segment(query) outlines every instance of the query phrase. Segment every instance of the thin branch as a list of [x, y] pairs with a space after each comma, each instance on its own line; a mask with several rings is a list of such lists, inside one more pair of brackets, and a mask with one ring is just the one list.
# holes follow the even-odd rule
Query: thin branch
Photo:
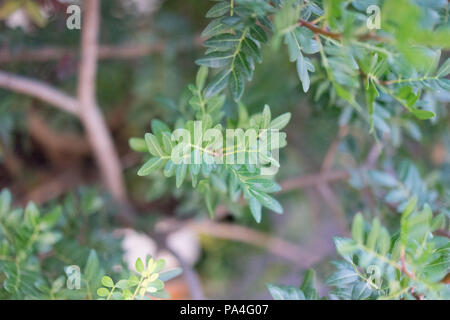
[[[0, 49], [0, 63], [31, 62], [45, 62], [62, 59], [66, 57], [77, 58], [77, 50], [74, 48], [69, 48], [54, 46], [48, 46], [50, 47], [34, 48], [23, 48], [18, 52], [13, 52], [7, 49]], [[98, 60], [130, 60], [148, 56], [152, 54], [163, 53], [168, 46], [164, 42], [160, 41], [149, 45], [145, 44], [131, 43], [116, 45], [99, 45], [98, 50]], [[188, 44], [180, 44], [175, 48], [180, 51], [195, 48], [202, 47], [203, 40], [200, 35], [194, 37], [193, 43], [192, 47]]]
[[[303, 26], [309, 29], [317, 35], [318, 34], [337, 40], [342, 39], [343, 35], [339, 33], [332, 32], [324, 28], [321, 28], [313, 23], [302, 19], [301, 18], [298, 22], [298, 26]], [[388, 40], [385, 38], [377, 35], [373, 33], [365, 33], [357, 36], [358, 40], [362, 41], [369, 40], [374, 40], [380, 42], [385, 42]]]
[[[46, 62], [61, 59], [65, 57], [77, 57], [76, 49], [59, 47], [45, 47], [43, 48], [28, 48], [24, 49], [19, 52], [12, 52], [6, 49], [0, 50], [0, 63], [29, 62]], [[163, 51], [165, 47], [163, 43], [157, 43], [153, 45], [143, 45], [139, 44], [127, 45], [107, 45], [99, 46], [98, 59], [133, 59], [147, 56], [154, 53], [158, 53]]]
[[244, 243], [263, 248], [275, 255], [279, 256], [294, 263], [298, 266], [304, 268], [310, 267], [319, 261], [329, 252], [327, 247], [322, 250], [308, 250], [290, 242], [243, 226], [226, 223], [219, 223], [211, 221], [199, 222], [192, 221], [186, 225], [196, 231], [197, 233], [204, 234], [217, 238], [238, 241]]
[[51, 161], [57, 165], [63, 165], [67, 167], [68, 163], [74, 163], [80, 160], [81, 157], [90, 153], [91, 149], [87, 140], [83, 137], [77, 134], [71, 132], [57, 131], [53, 130], [41, 115], [32, 108], [30, 108], [26, 113], [28, 133], [45, 151]]
[[322, 163], [321, 169], [322, 173], [330, 170], [332, 166], [337, 152], [337, 148], [342, 138], [346, 136], [348, 132], [348, 127], [346, 126], [341, 126], [338, 131], [338, 134], [331, 144], [326, 154]]
[[440, 229], [433, 232], [436, 235], [448, 238], [450, 238], [450, 231], [448, 230]]
[[335, 181], [349, 179], [350, 175], [347, 171], [343, 170], [338, 170], [334, 171], [330, 171], [322, 173], [311, 174], [293, 178], [286, 179], [280, 183], [283, 192], [285, 192], [293, 190], [311, 186], [316, 186], [321, 184]]
[[317, 186], [317, 189], [325, 201], [326, 205], [330, 208], [336, 218], [338, 224], [340, 229], [346, 234], [348, 234], [347, 222], [344, 211], [340, 205], [338, 200], [328, 184], [324, 183]]
[[78, 116], [78, 101], [72, 97], [51, 86], [39, 81], [16, 75], [6, 72], [0, 70], [0, 88], [7, 89], [19, 93], [31, 96], [47, 103], [64, 111]]
[[[105, 121], [99, 109], [96, 104], [96, 79], [98, 48], [98, 40], [100, 20], [100, 0], [90, 0], [85, 3], [81, 42], [81, 59], [80, 63], [78, 85], [79, 115], [85, 129], [106, 184], [116, 200], [125, 205], [127, 202], [127, 196], [121, 170], [120, 162]], [[131, 219], [130, 214], [125, 211], [124, 214], [129, 221]]]
[[300, 26], [304, 26], [312, 31], [316, 34], [321, 34], [326, 36], [330, 38], [336, 39], [336, 40], [341, 38], [343, 36], [342, 35], [338, 33], [334, 33], [327, 30], [319, 27], [312, 23], [302, 19], [301, 18], [298, 22], [299, 27]]

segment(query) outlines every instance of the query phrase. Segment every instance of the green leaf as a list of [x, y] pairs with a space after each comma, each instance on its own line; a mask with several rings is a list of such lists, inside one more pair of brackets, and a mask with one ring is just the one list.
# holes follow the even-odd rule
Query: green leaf
[[213, 48], [216, 50], [225, 51], [223, 50], [231, 49], [237, 46], [240, 40], [240, 37], [236, 35], [228, 33], [223, 33], [225, 34], [220, 34], [213, 37], [212, 37], [204, 42], [204, 45], [207, 47]]
[[208, 54], [204, 57], [196, 60], [196, 64], [203, 66], [214, 68], [220, 68], [225, 66], [231, 62], [233, 58], [234, 57], [232, 53], [228, 52], [225, 52], [220, 51], [216, 52], [212, 52]]
[[398, 185], [398, 182], [396, 178], [389, 174], [381, 171], [379, 171], [373, 170], [369, 172], [369, 175], [373, 182], [381, 186], [388, 187], [394, 187]]
[[380, 226], [380, 222], [378, 218], [374, 218], [372, 224], [371, 229], [368, 235], [367, 240], [366, 247], [370, 249], [371, 250], [375, 249], [376, 242], [379, 235], [381, 224]]
[[162, 136], [164, 132], [170, 132], [170, 128], [164, 123], [161, 121], [157, 119], [153, 119], [151, 122], [151, 126], [153, 134], [155, 135], [158, 141], [160, 141], [162, 140]]
[[262, 58], [260, 50], [258, 46], [253, 40], [246, 37], [242, 41], [242, 49], [245, 54], [255, 59], [260, 63], [262, 60]]
[[309, 300], [316, 300], [320, 297], [316, 289], [316, 283], [315, 285], [316, 279], [316, 274], [314, 270], [312, 269], [308, 269], [305, 273], [302, 284], [300, 289], [304, 294], [306, 299]]
[[175, 173], [176, 169], [176, 165], [174, 164], [172, 160], [169, 160], [166, 164], [163, 172], [164, 176], [168, 177], [172, 177]]
[[148, 150], [145, 139], [139, 138], [130, 138], [129, 141], [129, 145], [131, 149], [137, 152], [147, 152]]
[[267, 129], [269, 127], [271, 119], [271, 112], [270, 107], [266, 104], [264, 107], [262, 115], [262, 127], [263, 129]]
[[156, 292], [147, 293], [151, 296], [160, 299], [170, 299], [170, 294], [165, 290], [163, 289]]
[[0, 219], [7, 214], [10, 209], [11, 203], [11, 194], [7, 189], [3, 189], [0, 194]]
[[111, 277], [107, 276], [104, 276], [101, 281], [103, 285], [103, 286], [112, 288], [113, 286], [114, 288], [114, 283]]
[[443, 78], [449, 75], [450, 73], [450, 58], [448, 58], [445, 62], [439, 69], [436, 75], [436, 77], [441, 78]]
[[144, 263], [143, 262], [141, 258], [138, 258], [135, 263], [135, 267], [137, 272], [142, 273], [145, 269]]
[[84, 271], [85, 276], [88, 281], [92, 281], [96, 279], [99, 275], [100, 271], [100, 265], [99, 260], [97, 254], [95, 250], [91, 250], [88, 258], [86, 264]]
[[128, 286], [131, 288], [137, 286], [139, 283], [139, 278], [137, 276], [133, 275], [129, 278], [128, 282]]
[[362, 282], [352, 287], [351, 298], [353, 300], [364, 300], [371, 296], [371, 290], [368, 284], [363, 282]]
[[54, 208], [40, 219], [40, 228], [43, 229], [49, 229], [55, 226], [61, 217], [62, 213], [62, 209], [61, 206], [58, 206]]
[[25, 221], [28, 225], [32, 227], [36, 227], [38, 225], [39, 221], [39, 211], [36, 205], [32, 202], [30, 202], [27, 206], [25, 210]]
[[364, 220], [361, 213], [357, 213], [359, 214], [356, 214], [353, 221], [351, 233], [352, 233], [352, 237], [358, 244], [362, 244], [363, 243], [364, 233]]
[[220, 18], [212, 20], [212, 21], [208, 24], [204, 30], [201, 35], [203, 37], [208, 37], [220, 34], [225, 32], [229, 30], [230, 26], [226, 24], [223, 23], [221, 18]]
[[205, 96], [207, 98], [209, 98], [213, 96], [224, 89], [227, 85], [229, 76], [230, 76], [231, 70], [226, 69], [217, 74], [212, 80], [206, 89]]
[[302, 83], [302, 85], [304, 92], [308, 92], [310, 85], [310, 80], [308, 72], [308, 63], [306, 59], [301, 53], [298, 58], [296, 63], [298, 75]]
[[230, 11], [230, 3], [228, 2], [221, 2], [216, 4], [212, 7], [210, 9], [206, 14], [206, 17], [209, 18], [216, 18], [222, 16], [226, 13]]
[[147, 161], [139, 170], [137, 174], [139, 176], [146, 176], [155, 171], [161, 168], [164, 164], [165, 160], [162, 158], [154, 157]]
[[161, 280], [157, 279], [157, 280], [150, 282], [148, 288], [149, 292], [151, 292], [153, 293], [158, 291], [164, 288], [164, 284]]
[[150, 133], [146, 133], [145, 135], [145, 139], [149, 152], [154, 156], [159, 157], [163, 157], [164, 155], [160, 145], [159, 144], [158, 139], [154, 135]]
[[257, 223], [260, 223], [262, 214], [261, 215], [262, 208], [261, 204], [256, 198], [252, 197], [249, 202], [250, 210]]
[[178, 165], [176, 171], [176, 187], [178, 188], [181, 186], [185, 179], [187, 174], [187, 170], [188, 166], [186, 164], [182, 163]]
[[274, 119], [270, 122], [269, 129], [281, 130], [282, 129], [288, 124], [291, 118], [291, 113], [289, 112], [281, 115]]
[[101, 297], [107, 297], [109, 294], [110, 293], [108, 289], [104, 288], [100, 288], [98, 289], [97, 290], [97, 295]]
[[279, 202], [272, 197], [264, 193], [256, 191], [257, 190], [250, 190], [250, 193], [264, 206], [275, 212], [280, 214], [283, 213], [283, 209]]
[[164, 259], [158, 259], [155, 263], [155, 265], [152, 271], [150, 272], [154, 273], [158, 273], [164, 268], [166, 263]]
[[410, 111], [419, 119], [422, 120], [427, 120], [435, 117], [436, 116], [434, 112], [428, 110], [424, 110], [415, 108]]
[[160, 273], [158, 278], [162, 281], [166, 282], [167, 281], [179, 276], [182, 272], [182, 269], [180, 268], [176, 268]]
[[385, 255], [387, 254], [390, 248], [391, 244], [391, 238], [388, 231], [383, 227], [381, 230], [378, 241], [378, 250], [380, 254], [384, 256]]
[[240, 51], [236, 56], [234, 63], [234, 68], [239, 71], [242, 75], [244, 77], [248, 80], [252, 79], [253, 73], [253, 67], [249, 62], [244, 52]]
[[231, 73], [229, 79], [229, 88], [234, 100], [237, 101], [240, 99], [243, 93], [244, 89], [244, 80], [241, 73], [235, 69]]
[[266, 31], [265, 33], [264, 29], [257, 25], [255, 25], [250, 28], [250, 34], [254, 39], [263, 43], [266, 43], [268, 39], [267, 36]]
[[129, 286], [130, 288], [129, 280], [123, 279], [121, 280], [120, 280], [115, 284], [116, 288], [122, 289], [123, 290], [128, 288]]
[[267, 284], [267, 287], [274, 300], [305, 300], [305, 297], [303, 292], [298, 288], [291, 286], [279, 286], [271, 284]]
[[208, 74], [208, 68], [204, 66], [201, 66], [198, 71], [197, 73], [196, 80], [196, 85], [199, 91], [203, 90]]

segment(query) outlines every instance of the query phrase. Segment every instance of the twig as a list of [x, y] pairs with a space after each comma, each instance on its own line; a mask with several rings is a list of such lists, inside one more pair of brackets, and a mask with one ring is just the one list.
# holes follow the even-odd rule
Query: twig
[[39, 205], [58, 197], [62, 195], [85, 181], [83, 177], [82, 172], [79, 168], [71, 168], [70, 170], [66, 170], [62, 172], [52, 176], [43, 178], [46, 180], [40, 182], [38, 186], [29, 192], [25, 194], [22, 198], [18, 200], [18, 204], [24, 206], [30, 201], [32, 201]]
[[[27, 62], [46, 62], [54, 60], [58, 60], [65, 57], [76, 57], [76, 50], [72, 48], [54, 47], [45, 47], [43, 48], [31, 48], [24, 49], [19, 52], [11, 52], [8, 50], [0, 50], [0, 63]], [[146, 56], [155, 53], [162, 52], [165, 47], [163, 43], [157, 43], [151, 46], [138, 44], [130, 45], [123, 45], [113, 46], [107, 45], [99, 46], [98, 59], [132, 59]]]
[[0, 88], [7, 89], [19, 93], [31, 96], [43, 101], [66, 112], [70, 113], [74, 115], [78, 115], [78, 101], [72, 97], [51, 86], [39, 81], [34, 80], [2, 71], [0, 71]]
[[409, 272], [406, 266], [405, 257], [405, 250], [402, 248], [400, 256], [400, 271], [401, 271], [409, 277], [409, 278], [414, 279], [415, 279], [415, 275], [413, 273]]
[[340, 205], [339, 202], [334, 193], [331, 189], [328, 184], [324, 183], [317, 186], [317, 190], [318, 190], [320, 195], [322, 196], [326, 203], [333, 213], [339, 225], [339, 228], [346, 234], [350, 233], [348, 231], [346, 219], [344, 211]]
[[331, 144], [328, 151], [327, 152], [322, 163], [321, 170], [323, 172], [329, 171], [331, 169], [335, 156], [336, 156], [337, 148], [341, 139], [347, 135], [348, 131], [348, 127], [346, 126], [341, 126], [338, 131], [338, 134]]
[[14, 150], [10, 150], [7, 143], [0, 137], [0, 150], [2, 154], [3, 158], [3, 163], [5, 167], [11, 176], [14, 178], [18, 177], [22, 172], [24, 166], [21, 160], [16, 154]]
[[57, 132], [51, 129], [42, 116], [37, 112], [31, 108], [27, 113], [27, 127], [30, 135], [39, 145], [43, 147], [52, 162], [58, 165], [61, 164], [67, 166], [67, 162], [73, 163], [79, 161], [81, 157], [89, 153], [91, 149], [89, 144], [85, 138], [74, 133], [68, 132]]
[[307, 250], [287, 241], [243, 226], [226, 223], [219, 223], [211, 221], [199, 222], [191, 221], [186, 225], [199, 233], [209, 235], [213, 237], [237, 241], [263, 248], [275, 255], [279, 256], [288, 260], [303, 268], [308, 268], [322, 259], [324, 255], [328, 253], [328, 249], [318, 250]]
[[[297, 22], [299, 26], [304, 26], [312, 31], [316, 34], [324, 35], [324, 36], [337, 40], [341, 39], [344, 36], [340, 33], [336, 33], [329, 31], [325, 28], [321, 28], [314, 24], [314, 23], [301, 19]], [[374, 40], [380, 42], [385, 42], [388, 40], [385, 38], [372, 33], [365, 33], [357, 36], [358, 40], [362, 41], [367, 40]]]
[[[12, 52], [7, 49], [0, 50], [0, 63], [31, 62], [46, 62], [54, 60], [58, 60], [66, 57], [77, 58], [76, 49], [72, 48], [68, 48], [53, 46], [49, 47], [37, 48], [23, 48], [18, 52]], [[99, 45], [98, 54], [98, 60], [128, 60], [135, 59], [158, 53], [163, 53], [167, 46], [164, 42], [160, 41], [150, 45], [144, 44], [131, 44], [133, 43], [117, 45]], [[194, 46], [193, 48], [200, 47], [203, 43], [201, 36], [196, 36], [193, 42]], [[190, 48], [189, 45], [180, 45], [176, 48], [179, 50], [186, 50]]]
[[80, 63], [78, 85], [79, 115], [85, 129], [106, 184], [116, 200], [125, 207], [121, 211], [125, 219], [131, 221], [132, 219], [132, 213], [128, 211], [130, 209], [128, 204], [126, 191], [123, 180], [119, 158], [106, 125], [106, 123], [97, 105], [95, 96], [98, 47], [98, 41], [100, 18], [100, 0], [90, 0], [85, 3], [81, 41], [81, 59]]
[[286, 179], [280, 183], [283, 192], [285, 192], [310, 186], [316, 186], [321, 184], [335, 181], [348, 179], [350, 175], [347, 171], [343, 170], [335, 170], [337, 171], [320, 172], [315, 174], [311, 174], [293, 178]]
[[338, 33], [334, 33], [321, 28], [312, 23], [302, 19], [301, 18], [298, 22], [299, 27], [300, 26], [304, 26], [312, 31], [316, 34], [321, 34], [334, 39], [339, 39], [343, 36], [342, 35]]
[[437, 230], [433, 232], [436, 235], [444, 237], [450, 238], [450, 232], [449, 230], [439, 229], [441, 230]]

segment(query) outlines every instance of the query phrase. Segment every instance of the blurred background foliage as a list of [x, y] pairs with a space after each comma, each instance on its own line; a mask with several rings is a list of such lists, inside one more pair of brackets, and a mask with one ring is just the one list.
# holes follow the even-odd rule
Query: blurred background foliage
[[[326, 82], [326, 73], [315, 59], [316, 72], [311, 74], [311, 89], [305, 94], [294, 65], [290, 61], [286, 48], [267, 45], [262, 48], [263, 63], [258, 65], [252, 81], [248, 82], [241, 102], [246, 106], [249, 114], [260, 112], [265, 104], [270, 105], [274, 117], [286, 112], [292, 112], [292, 120], [286, 129], [288, 145], [281, 153], [281, 167], [277, 181], [321, 172], [322, 161], [340, 132], [340, 125], [345, 124], [347, 132], [338, 142], [336, 156], [331, 168], [342, 168], [351, 172], [348, 181], [335, 181], [330, 186], [337, 203], [323, 195], [314, 185], [288, 191], [276, 196], [286, 211], [281, 215], [263, 214], [262, 224], [257, 224], [250, 215], [248, 207], [225, 202], [234, 214], [224, 218], [224, 222], [231, 222], [278, 237], [305, 248], [311, 254], [321, 252], [320, 257], [296, 264], [257, 247], [205, 235], [199, 237], [200, 256], [192, 263], [200, 278], [206, 296], [210, 298], [269, 298], [265, 283], [298, 284], [305, 267], [314, 266], [318, 273], [319, 291], [323, 296], [327, 290], [322, 282], [334, 269], [329, 263], [336, 255], [331, 237], [348, 234], [348, 224], [356, 212], [361, 211], [366, 216], [378, 216], [390, 228], [398, 226], [401, 212], [410, 196], [417, 196], [421, 204], [428, 202], [433, 209], [442, 210], [450, 207], [450, 116], [448, 110], [449, 90], [423, 95], [420, 100], [436, 113], [435, 119], [421, 121], [404, 115], [401, 108], [389, 108], [393, 98], [384, 95], [376, 102], [375, 133], [369, 134], [370, 125], [347, 107]], [[128, 147], [128, 138], [150, 132], [150, 121], [158, 117], [173, 127], [179, 118], [193, 118], [189, 113], [187, 84], [194, 82], [198, 68], [194, 61], [204, 54], [200, 33], [210, 21], [204, 16], [214, 2], [193, 0], [161, 0], [131, 1], [102, 0], [100, 45], [112, 47], [149, 48], [147, 53], [124, 58], [104, 57], [100, 59], [97, 80], [97, 97], [110, 129], [123, 164], [129, 194], [143, 222], [139, 224], [144, 232], [152, 229], [161, 218], [207, 218], [207, 213], [201, 197], [188, 186], [176, 189], [174, 179], [166, 179], [161, 172], [155, 172], [146, 178], [138, 177], [136, 173], [143, 159]], [[17, 205], [32, 200], [38, 203], [70, 201], [66, 193], [84, 185], [98, 186], [100, 180], [80, 122], [71, 115], [59, 112], [37, 100], [0, 89], [0, 189], [9, 188]], [[42, 80], [75, 95], [80, 31], [66, 29], [66, 6], [56, 1], [35, 1], [40, 5], [51, 7], [44, 22], [31, 15], [31, 20], [10, 17], [0, 22], [0, 66], [2, 70]], [[14, 56], [45, 47], [65, 49], [55, 58], [42, 61], [28, 60], [14, 61]], [[384, 149], [373, 170], [367, 173], [357, 169], [370, 155], [375, 137], [383, 141]], [[425, 13], [433, 18], [438, 11], [446, 20], [441, 24], [448, 25], [448, 2], [432, 1], [423, 5]], [[237, 119], [238, 105], [228, 96], [225, 105], [226, 118]], [[122, 260], [122, 252], [118, 248], [107, 263], [113, 264]], [[389, 15], [397, 15], [401, 10], [397, 1], [388, 1], [392, 7]], [[108, 245], [96, 251], [111, 250], [117, 246], [116, 239], [111, 239]], [[441, 63], [447, 59], [449, 43], [447, 38], [441, 56]], [[399, 51], [405, 50], [403, 43], [398, 43]], [[6, 50], [12, 59], [5, 58]], [[102, 224], [110, 228], [112, 222]]]

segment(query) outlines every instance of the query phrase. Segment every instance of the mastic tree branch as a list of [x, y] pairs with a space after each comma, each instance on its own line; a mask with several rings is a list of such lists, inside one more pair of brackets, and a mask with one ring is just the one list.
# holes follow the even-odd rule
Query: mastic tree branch
[[0, 70], [0, 88], [7, 89], [22, 94], [31, 96], [71, 114], [78, 116], [78, 100], [62, 92], [58, 89], [51, 86], [40, 81], [31, 79], [6, 72]]
[[[50, 46], [51, 47], [35, 48], [26, 48], [16, 53], [6, 49], [0, 50], [0, 63], [29, 62], [44, 62], [61, 59], [65, 57], [77, 57], [76, 49]], [[159, 42], [152, 45], [133, 44], [123, 45], [100, 45], [98, 49], [98, 59], [132, 59], [141, 57], [156, 53], [162, 52], [165, 48], [164, 44]]]
[[325, 29], [323, 29], [312, 23], [308, 21], [301, 19], [299, 19], [298, 24], [300, 26], [304, 26], [312, 31], [316, 34], [321, 34], [330, 38], [336, 39], [340, 39], [342, 36], [341, 34], [337, 33], [331, 32]]
[[[54, 46], [47, 46], [49, 47], [33, 48], [24, 48], [19, 51], [21, 52], [14, 52], [8, 49], [0, 49], [0, 63], [33, 62], [45, 62], [62, 59], [66, 57], [77, 58], [77, 52], [75, 48], [69, 48]], [[129, 60], [144, 57], [153, 54], [162, 53], [167, 49], [167, 44], [161, 41], [157, 41], [157, 42], [150, 44], [129, 43], [117, 45], [108, 45], [106, 44], [98, 46], [98, 60]], [[196, 36], [193, 42], [192, 46], [184, 44], [180, 44], [176, 46], [177, 50], [188, 50], [191, 48], [197, 48], [201, 46], [204, 40], [199, 36]]]
[[96, 80], [99, 30], [100, 26], [100, 0], [92, 0], [85, 3], [84, 10], [84, 15], [81, 40], [81, 58], [79, 70], [78, 88], [79, 114], [84, 127], [106, 184], [116, 200], [123, 206], [122, 210], [123, 216], [127, 220], [131, 220], [131, 209], [128, 204], [126, 191], [123, 179], [119, 158], [114, 146], [113, 141], [102, 114], [96, 103]]
[[[299, 26], [303, 26], [309, 29], [316, 34], [319, 34], [333, 39], [338, 40], [342, 39], [343, 35], [340, 33], [336, 33], [320, 27], [313, 23], [302, 19], [299, 19], [298, 24]], [[362, 41], [369, 40], [374, 40], [380, 42], [385, 42], [388, 40], [385, 38], [372, 33], [365, 33], [358, 36], [358, 40]]]
[[96, 102], [95, 93], [96, 87], [95, 83], [97, 66], [99, 24], [100, 20], [100, 7], [99, 0], [93, 0], [86, 3], [84, 10], [83, 28], [81, 44], [81, 57], [78, 84], [78, 100], [47, 84], [34, 80], [0, 71], [0, 88], [31, 96], [79, 117], [86, 131], [90, 143], [107, 187], [121, 207], [122, 218], [129, 223], [132, 219], [132, 211], [128, 202], [119, 159], [105, 121]]
[[329, 248], [325, 246], [319, 250], [309, 250], [287, 241], [256, 230], [253, 230], [246, 227], [227, 223], [219, 223], [211, 221], [199, 222], [195, 222], [193, 221], [187, 225], [198, 233], [209, 235], [213, 237], [237, 241], [259, 247], [262, 247], [273, 254], [284, 258], [294, 263], [298, 266], [304, 268], [308, 268], [321, 260], [324, 256], [330, 252]]

